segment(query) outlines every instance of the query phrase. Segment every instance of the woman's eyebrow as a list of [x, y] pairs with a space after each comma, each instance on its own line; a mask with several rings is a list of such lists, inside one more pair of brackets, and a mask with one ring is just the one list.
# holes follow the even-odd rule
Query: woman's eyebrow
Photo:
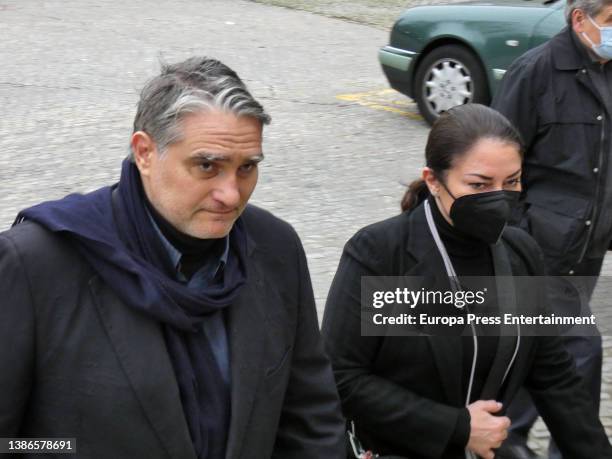
[[[464, 174], [467, 176], [474, 176], [480, 178], [484, 180], [493, 180], [493, 177], [488, 176], [481, 174], [473, 173]], [[521, 173], [522, 169], [522, 168], [516, 171], [508, 176], [507, 178], [511, 178]]]
[[522, 172], [522, 168], [519, 169], [515, 172], [509, 175], [508, 178], [511, 178], [515, 176], [520, 174]]
[[480, 174], [474, 173], [469, 173], [464, 175], [469, 176], [475, 176], [485, 180], [493, 180], [493, 178], [491, 177]]

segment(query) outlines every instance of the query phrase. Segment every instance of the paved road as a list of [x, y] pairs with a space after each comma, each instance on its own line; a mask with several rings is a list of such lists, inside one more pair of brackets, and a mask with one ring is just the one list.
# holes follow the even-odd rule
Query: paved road
[[[273, 123], [266, 131], [266, 159], [253, 200], [294, 224], [303, 239], [312, 273], [318, 306], [321, 310], [344, 243], [359, 227], [397, 213], [404, 182], [416, 177], [422, 164], [422, 153], [428, 129], [416, 114], [413, 103], [389, 90], [376, 61], [376, 49], [387, 41], [387, 31], [303, 12], [239, 1], [161, 0], [152, 11], [150, 1], [83, 0], [0, 0], [0, 187], [0, 228], [8, 227], [18, 210], [39, 201], [61, 197], [69, 192], [84, 192], [116, 181], [121, 160], [125, 156], [139, 89], [158, 70], [160, 57], [171, 62], [199, 53], [217, 57], [233, 67], [245, 80], [273, 116]], [[612, 371], [606, 363], [603, 415], [605, 423], [612, 429], [612, 406], [608, 404]]]

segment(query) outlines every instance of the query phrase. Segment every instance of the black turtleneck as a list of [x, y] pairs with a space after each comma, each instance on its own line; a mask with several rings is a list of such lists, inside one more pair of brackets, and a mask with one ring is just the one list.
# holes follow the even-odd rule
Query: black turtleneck
[[446, 249], [451, 259], [454, 268], [458, 276], [493, 276], [494, 272], [493, 263], [490, 249], [488, 244], [458, 230], [447, 221], [442, 214], [435, 199], [430, 195], [429, 201], [436, 226]]
[[[429, 202], [437, 229], [448, 253], [458, 278], [469, 276], [494, 276], [494, 266], [490, 248], [488, 244], [458, 230], [447, 221], [442, 214], [434, 197], [430, 195]], [[497, 349], [499, 338], [487, 328], [487, 336], [478, 336], [478, 351], [476, 367], [471, 395], [470, 403], [480, 399], [481, 393], [493, 363]], [[462, 369], [462, 395], [467, 393], [474, 351], [473, 339], [471, 334], [462, 339], [463, 362]], [[483, 329], [476, 328], [477, 336], [485, 333]], [[472, 312], [476, 312], [472, 306]]]
[[181, 261], [181, 272], [188, 279], [203, 266], [210, 257], [221, 257], [225, 247], [225, 238], [215, 239], [202, 239], [191, 236], [178, 230], [157, 211], [147, 198], [145, 198], [146, 207], [164, 237], [182, 254]]

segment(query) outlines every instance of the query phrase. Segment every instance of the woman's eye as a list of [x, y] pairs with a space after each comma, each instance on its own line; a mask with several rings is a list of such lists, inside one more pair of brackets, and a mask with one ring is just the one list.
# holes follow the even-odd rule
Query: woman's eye
[[485, 188], [486, 184], [482, 183], [470, 183], [469, 185], [474, 189], [479, 190]]
[[520, 182], [520, 178], [515, 178], [517, 179], [513, 179], [507, 182], [507, 184], [511, 186], [515, 186], [519, 184]]

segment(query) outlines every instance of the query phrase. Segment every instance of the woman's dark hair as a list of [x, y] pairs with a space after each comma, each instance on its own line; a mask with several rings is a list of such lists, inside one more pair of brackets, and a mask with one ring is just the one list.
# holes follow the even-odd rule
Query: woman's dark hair
[[[506, 143], [516, 144], [522, 156], [523, 144], [520, 134], [512, 124], [500, 113], [488, 107], [478, 104], [467, 104], [454, 107], [444, 113], [435, 121], [429, 134], [425, 150], [426, 166], [430, 168], [439, 179], [443, 178], [447, 170], [452, 167], [454, 160], [465, 153], [480, 140], [486, 138], [499, 140]], [[401, 202], [402, 211], [413, 209], [430, 195], [428, 189], [423, 179], [417, 179], [410, 184]]]

